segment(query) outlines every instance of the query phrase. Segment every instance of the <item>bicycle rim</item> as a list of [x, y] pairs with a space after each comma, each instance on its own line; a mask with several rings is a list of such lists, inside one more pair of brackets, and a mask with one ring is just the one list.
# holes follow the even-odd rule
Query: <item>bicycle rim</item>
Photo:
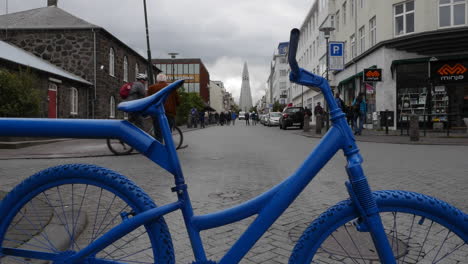
[[132, 147], [121, 140], [119, 139], [107, 139], [107, 145], [108, 147], [111, 151], [113, 153], [116, 155], [126, 155], [130, 154], [133, 150], [133, 148]]
[[[108, 170], [91, 166], [84, 169], [94, 169], [96, 179], [61, 177], [53, 180], [42, 172], [31, 177], [12, 191], [4, 200], [8, 205], [1, 205], [4, 210], [6, 206], [10, 206], [10, 211], [2, 214], [2, 219], [7, 222], [2, 223], [2, 248], [10, 248], [28, 250], [26, 258], [6, 255], [1, 258], [1, 263], [48, 263], [44, 260], [33, 259], [31, 252], [52, 253], [54, 257], [63, 256], [79, 251], [120, 223], [138, 213], [149, 208], [146, 195], [139, 195], [122, 192], [121, 187], [116, 185], [128, 185], [129, 190], [139, 189], [122, 176], [114, 173], [107, 178], [101, 179], [102, 173], [113, 173]], [[95, 258], [101, 261], [111, 261], [131, 263], [154, 263], [159, 258], [158, 243], [168, 238], [159, 234], [168, 232], [164, 222], [162, 228], [155, 224], [140, 227], [115, 242], [96, 254]], [[68, 169], [80, 168], [80, 165], [71, 165]], [[162, 259], [172, 259], [169, 254]], [[64, 166], [54, 171], [63, 171]], [[25, 183], [29, 183], [31, 187], [24, 187]], [[108, 181], [115, 177], [115, 182]]]
[[182, 132], [179, 127], [174, 127], [173, 131], [172, 132], [172, 136], [175, 148], [178, 149], [182, 146], [183, 142], [183, 136]]
[[[444, 202], [415, 193], [403, 192], [415, 199], [427, 200], [427, 204], [417, 207], [413, 205], [408, 205], [406, 200], [394, 200], [392, 206], [379, 205], [379, 209], [383, 224], [397, 263], [405, 264], [414, 263], [437, 263], [441, 264], [456, 263], [466, 263], [468, 256], [468, 246], [463, 238], [467, 236], [462, 230], [467, 227], [460, 226], [462, 220], [462, 213]], [[377, 253], [369, 233], [365, 231], [365, 226], [353, 210], [348, 210], [353, 205], [348, 201], [337, 205], [327, 211], [305, 231], [297, 245], [289, 263], [352, 263], [356, 264], [367, 263], [380, 263]], [[461, 214], [440, 216], [442, 207], [449, 208], [450, 213], [457, 212]], [[386, 194], [391, 195], [392, 191]]]

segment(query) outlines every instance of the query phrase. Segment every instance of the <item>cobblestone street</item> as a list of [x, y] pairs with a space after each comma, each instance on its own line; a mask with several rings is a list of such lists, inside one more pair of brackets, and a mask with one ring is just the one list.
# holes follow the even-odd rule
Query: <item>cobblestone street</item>
[[[276, 127], [270, 128], [261, 125], [253, 126], [245, 126], [243, 122], [236, 122], [236, 126], [216, 126], [184, 133], [184, 141], [189, 147], [178, 151], [196, 214], [203, 214], [230, 207], [264, 192], [292, 174], [317, 143], [318, 139], [305, 137], [291, 130], [284, 131]], [[365, 161], [363, 165], [373, 190], [396, 189], [415, 191], [437, 197], [467, 212], [468, 184], [468, 163], [466, 157], [468, 146], [418, 145], [389, 144], [358, 142]], [[339, 152], [283, 215], [278, 220], [247, 255], [241, 263], [287, 263], [290, 254], [295, 242], [303, 231], [313, 219], [327, 208], [348, 197], [344, 184], [347, 177], [344, 169], [345, 161], [343, 154]], [[0, 178], [2, 191], [8, 191], [21, 181], [35, 172], [54, 165], [70, 163], [90, 163], [109, 168], [126, 175], [141, 187], [160, 205], [175, 201], [176, 197], [169, 189], [174, 185], [172, 176], [140, 155], [120, 156], [81, 158], [27, 159], [0, 160]], [[252, 217], [241, 222], [210, 230], [202, 233], [205, 248], [210, 259], [219, 260], [254, 218]], [[177, 263], [191, 263], [193, 257], [183, 222], [180, 213], [174, 212], [165, 217], [170, 229], [176, 251]], [[71, 148], [75, 141], [67, 141]]]

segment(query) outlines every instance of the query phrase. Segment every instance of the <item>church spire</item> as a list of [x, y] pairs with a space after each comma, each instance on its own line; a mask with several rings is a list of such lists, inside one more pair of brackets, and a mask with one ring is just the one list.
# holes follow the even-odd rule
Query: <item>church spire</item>
[[239, 104], [241, 110], [244, 111], [249, 111], [252, 106], [253, 106], [251, 93], [249, 76], [247, 64], [245, 61], [242, 73], [242, 81], [240, 97]]

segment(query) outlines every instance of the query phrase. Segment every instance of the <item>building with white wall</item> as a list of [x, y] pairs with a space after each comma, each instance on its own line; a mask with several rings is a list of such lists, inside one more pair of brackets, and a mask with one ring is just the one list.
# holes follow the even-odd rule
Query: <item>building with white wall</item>
[[281, 104], [285, 104], [289, 101], [288, 92], [288, 88], [290, 85], [288, 74], [289, 67], [287, 61], [287, 54], [289, 43], [287, 42], [281, 42], [277, 47], [274, 52], [270, 70], [270, 75], [268, 81], [269, 92], [270, 98], [269, 104], [272, 104], [277, 101]]
[[[297, 57], [300, 66], [315, 73], [323, 76], [326, 68], [326, 51], [323, 36], [317, 29], [323, 25], [332, 26], [336, 29], [331, 34], [330, 40], [345, 42], [345, 70], [330, 73], [331, 84], [335, 91], [340, 91], [346, 104], [351, 104], [354, 97], [361, 92], [365, 94], [369, 112], [367, 118], [368, 128], [373, 126], [372, 120], [378, 112], [386, 110], [392, 111], [394, 129], [400, 126], [406, 127], [408, 114], [418, 114], [421, 122], [426, 117], [429, 127], [441, 127], [465, 128], [462, 119], [468, 115], [468, 1], [464, 0], [320, 0], [315, 2], [301, 27], [301, 37]], [[364, 68], [382, 68], [382, 82], [364, 83], [363, 73]], [[300, 105], [302, 101], [301, 86], [292, 86], [292, 102], [296, 105]], [[320, 100], [320, 95], [308, 90], [304, 92], [305, 102]]]
[[224, 108], [224, 95], [225, 91], [223, 83], [220, 81], [210, 81], [209, 89], [210, 95], [209, 105], [218, 112], [226, 110]]

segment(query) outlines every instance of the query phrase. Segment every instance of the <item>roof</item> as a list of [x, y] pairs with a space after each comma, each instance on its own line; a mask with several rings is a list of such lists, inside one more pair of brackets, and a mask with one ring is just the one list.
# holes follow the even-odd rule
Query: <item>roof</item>
[[50, 73], [75, 81], [83, 83], [89, 85], [93, 84], [82, 78], [64, 70], [24, 50], [0, 40], [0, 60], [5, 60], [42, 71]]
[[95, 28], [102, 28], [79, 18], [55, 6], [50, 6], [41, 8], [34, 9], [3, 15], [0, 16], [0, 29], [72, 29]]

